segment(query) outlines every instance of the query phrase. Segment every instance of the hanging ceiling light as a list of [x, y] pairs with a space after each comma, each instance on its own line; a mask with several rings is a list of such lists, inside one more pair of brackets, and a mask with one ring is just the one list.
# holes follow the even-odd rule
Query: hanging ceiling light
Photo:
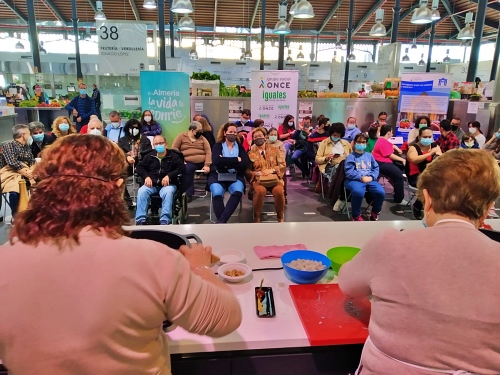
[[308, 0], [301, 0], [301, 1], [297, 3], [296, 7], [293, 14], [294, 18], [303, 19], [313, 18], [315, 16], [314, 11], [312, 6], [309, 2]]
[[369, 33], [370, 36], [379, 37], [385, 36], [387, 33], [386, 28], [382, 23], [384, 16], [384, 9], [378, 9], [376, 12], [376, 22], [372, 27]]
[[352, 45], [351, 47], [351, 51], [349, 55], [347, 57], [347, 61], [353, 61], [357, 58], [356, 57], [353, 52], [353, 48], [354, 49]]
[[411, 44], [411, 49], [417, 49], [417, 43], [416, 38], [413, 38], [412, 45]]
[[419, 66], [425, 66], [426, 64], [426, 63], [423, 58], [424, 58], [424, 54], [422, 52], [421, 57], [421, 59], [418, 63]]
[[190, 59], [193, 60], [198, 60], [199, 58], [197, 51], [195, 49], [194, 54], [191, 55], [190, 53]]
[[156, 0], [144, 0], [143, 7], [147, 9], [156, 9], [157, 7]]
[[189, 16], [190, 15], [186, 14], [178, 21], [178, 30], [181, 31], [195, 31], [195, 25], [193, 21]]
[[405, 54], [402, 58], [402, 61], [405, 62], [409, 62], [410, 60], [409, 56], [408, 55], [409, 50], [407, 47], [405, 50]]
[[446, 52], [446, 56], [443, 60], [444, 63], [449, 63], [451, 62], [451, 58], [449, 56], [449, 51], [451, 50], [447, 49]]
[[462, 40], [461, 44], [459, 45], [462, 47], [468, 47], [469, 45], [467, 40]]
[[47, 52], [45, 48], [44, 47], [44, 43], [42, 42], [40, 42], [40, 50], [39, 48], [40, 53], [47, 54]]
[[247, 60], [252, 58], [253, 56], [252, 57], [252, 52], [249, 50], [247, 50], [244, 54], [244, 58]]
[[96, 12], [94, 16], [94, 19], [100, 21], [106, 20], [106, 17], [103, 11], [102, 2], [103, 1], [96, 1]]
[[462, 28], [457, 36], [457, 39], [464, 40], [469, 40], [474, 39], [474, 30], [470, 25], [473, 19], [473, 13], [469, 11], [466, 15], [465, 20], [466, 24], [464, 28]]
[[441, 19], [440, 12], [439, 14], [438, 8], [439, 4], [439, 0], [432, 0], [432, 7], [431, 16], [431, 20], [436, 21], [440, 19]]
[[90, 28], [88, 27], [86, 27], [86, 30], [82, 37], [82, 39], [86, 41], [90, 41], [91, 39]]
[[302, 52], [302, 45], [300, 45], [299, 48], [299, 52], [297, 56], [297, 59], [304, 59], [304, 56]]
[[289, 14], [293, 16], [295, 15], [295, 11], [297, 6], [298, 0], [294, 0], [294, 5], [293, 3], [290, 9]]
[[173, 0], [171, 8], [172, 13], [180, 13], [184, 14], [187, 13], [191, 13], [193, 12], [193, 8], [190, 0]]
[[411, 22], [413, 24], [425, 24], [433, 22], [431, 18], [432, 14], [432, 13], [427, 7], [428, 0], [420, 0], [420, 7], [415, 10], [412, 17]]
[[197, 56], [198, 55], [197, 53], [196, 46], [196, 42], [195, 40], [192, 44], [192, 48], [189, 53], [190, 58], [191, 57], [195, 55]]
[[16, 46], [15, 44], [15, 49], [25, 49], [25, 46], [20, 42], [22, 41], [17, 41]]
[[289, 48], [288, 52], [288, 56], [286, 60], [286, 62], [293, 62], [293, 59], [291, 55], [292, 52]]
[[342, 45], [340, 41], [340, 35], [337, 35], [337, 40], [335, 44], [335, 48], [340, 49], [342, 48]]
[[273, 33], [276, 34], [281, 34], [281, 35], [290, 33], [290, 26], [286, 21], [287, 8], [286, 1], [285, 3], [281, 3], [279, 4], [278, 17], [279, 19], [274, 28]]

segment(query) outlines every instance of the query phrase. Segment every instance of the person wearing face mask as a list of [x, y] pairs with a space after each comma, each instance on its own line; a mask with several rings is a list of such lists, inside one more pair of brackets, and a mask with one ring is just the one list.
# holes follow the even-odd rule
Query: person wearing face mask
[[87, 95], [87, 85], [83, 82], [79, 84], [79, 94], [81, 95], [75, 97], [68, 105], [64, 108], [72, 112], [73, 119], [76, 126], [76, 131], [79, 133], [82, 127], [88, 124], [91, 115], [96, 115], [96, 110], [95, 103], [93, 99]]
[[35, 121], [28, 124], [31, 136], [33, 140], [30, 146], [34, 158], [38, 158], [41, 151], [48, 145], [53, 144], [53, 138], [49, 135], [44, 133], [45, 128], [44, 124], [38, 121]]
[[326, 174], [328, 178], [333, 175], [334, 171], [340, 162], [346, 159], [346, 158], [352, 151], [351, 144], [342, 138], [345, 134], [345, 126], [341, 123], [333, 123], [329, 128], [329, 137], [320, 143], [315, 159], [321, 173]]
[[102, 123], [97, 116], [93, 115], [90, 120], [88, 125], [87, 126], [87, 134], [96, 135], [103, 135], [103, 125]]
[[408, 142], [408, 146], [412, 146], [414, 144], [418, 141], [419, 133], [420, 129], [426, 127], [430, 128], [431, 122], [430, 118], [426, 116], [419, 116], [415, 121], [415, 125], [413, 129], [408, 133], [408, 137], [407, 142]]
[[35, 185], [33, 173], [33, 169], [35, 162], [30, 146], [27, 144], [30, 137], [30, 131], [27, 125], [17, 124], [12, 129], [13, 137], [13, 141], [4, 143], [0, 155], [0, 177], [2, 193], [9, 193], [9, 205], [12, 211], [12, 217], [16, 214], [19, 202], [19, 181], [23, 178], [31, 183], [31, 185]]
[[286, 170], [286, 163], [285, 159], [278, 148], [272, 146], [266, 142], [267, 131], [263, 128], [256, 128], [253, 132], [253, 144], [248, 154], [249, 156], [250, 164], [246, 172], [246, 176], [253, 190], [253, 200], [254, 222], [258, 223], [261, 222], [261, 213], [267, 191], [270, 191], [274, 197], [274, 201], [278, 222], [284, 222], [284, 210], [285, 206], [284, 185], [284, 178]]
[[[459, 148], [466, 149], [478, 149], [480, 148], [479, 145], [473, 136], [469, 134], [464, 134], [461, 139], [461, 143]], [[485, 147], [486, 149], [486, 145], [485, 143]]]
[[438, 144], [442, 151], [444, 153], [450, 150], [455, 149], [459, 147], [460, 143], [458, 139], [454, 133], [453, 133], [451, 128], [451, 124], [449, 120], [444, 119], [440, 123], [440, 128], [441, 136], [437, 139], [436, 143]]
[[289, 153], [290, 154], [294, 141], [292, 138], [292, 136], [295, 130], [295, 126], [294, 117], [291, 115], [287, 115], [284, 119], [282, 124], [278, 128], [278, 136], [280, 141], [284, 142], [288, 158]]
[[177, 190], [178, 180], [178, 175], [184, 174], [186, 169], [182, 155], [177, 151], [167, 149], [167, 142], [164, 136], [158, 135], [153, 138], [153, 144], [154, 150], [145, 155], [137, 165], [136, 172], [144, 180], [144, 185], [139, 189], [137, 197], [137, 206], [135, 218], [136, 225], [144, 225], [151, 195], [158, 192], [162, 200], [160, 220], [160, 225], [170, 225], [172, 222], [172, 210], [174, 194]]
[[251, 119], [251, 111], [248, 109], [243, 109], [241, 113], [241, 115], [240, 120], [236, 121], [235, 122], [238, 128], [238, 133], [243, 132], [247, 133], [247, 134], [252, 131], [255, 127], [254, 123]]
[[142, 132], [143, 135], [149, 137], [153, 137], [157, 135], [161, 135], [162, 133], [162, 129], [160, 124], [154, 120], [152, 112], [149, 110], [145, 110], [143, 113], [141, 118]]
[[91, 85], [93, 90], [92, 93], [92, 98], [94, 101], [96, 110], [96, 114], [98, 118], [98, 119], [102, 121], [101, 114], [101, 94], [95, 83]]
[[52, 125], [52, 135], [53, 141], [64, 136], [77, 133], [76, 129], [74, 125], [68, 117], [64, 116], [58, 116], [54, 121]]
[[477, 120], [473, 122], [469, 123], [469, 134], [471, 134], [476, 140], [479, 145], [480, 148], [482, 148], [486, 142], [486, 138], [485, 137], [482, 133], [480, 128], [480, 124]]
[[344, 136], [343, 139], [351, 143], [353, 141], [357, 134], [361, 132], [359, 128], [357, 126], [356, 118], [354, 117], [349, 117], [347, 120], [347, 128]]
[[292, 137], [295, 141], [294, 147], [294, 151], [292, 155], [292, 162], [301, 170], [302, 174], [302, 178], [306, 178], [306, 176], [309, 176], [309, 156], [307, 152], [308, 139], [311, 134], [311, 119], [308, 115], [303, 119], [303, 123], [299, 125], [299, 129], [294, 132]]
[[453, 119], [452, 117], [451, 124], [452, 130], [455, 134], [460, 141], [465, 133], [461, 128], [461, 119], [456, 117], [454, 117]]
[[210, 165], [212, 161], [212, 154], [210, 146], [207, 140], [202, 135], [203, 131], [201, 122], [193, 121], [190, 125], [187, 132], [181, 133], [176, 137], [172, 145], [172, 149], [179, 151], [183, 154], [186, 165], [186, 171], [183, 177], [183, 191], [185, 191], [187, 196], [188, 202], [191, 201], [194, 194], [194, 179], [195, 171], [201, 170], [207, 175], [210, 171]]
[[418, 199], [423, 202], [427, 228], [406, 230], [386, 229], [369, 239], [354, 258], [341, 267], [338, 277], [339, 288], [350, 299], [371, 299], [371, 311], [368, 339], [363, 347], [358, 374], [410, 374], [414, 375], [463, 374], [498, 374], [500, 361], [500, 344], [498, 332], [500, 302], [499, 285], [500, 244], [479, 231], [500, 190], [500, 171], [493, 157], [480, 151], [460, 149], [445, 153], [429, 164], [418, 178]]
[[[216, 223], [222, 224], [227, 222], [240, 203], [243, 194], [245, 189], [245, 173], [249, 164], [249, 160], [248, 155], [237, 141], [237, 126], [233, 123], [226, 123], [220, 129], [217, 136], [217, 141], [212, 150], [212, 162], [208, 179], [208, 184], [212, 197], [213, 210], [217, 219]], [[223, 196], [226, 190], [230, 193], [230, 197], [225, 206]]]
[[372, 199], [372, 209], [369, 220], [372, 221], [377, 221], [380, 213], [385, 196], [385, 192], [383, 188], [377, 181], [379, 174], [379, 167], [372, 154], [365, 152], [367, 142], [368, 138], [365, 134], [361, 133], [354, 138], [354, 152], [348, 155], [345, 162], [345, 183], [346, 188], [351, 194], [351, 201], [353, 221], [364, 221], [361, 215], [361, 211], [362, 201], [366, 193], [369, 192]]
[[110, 123], [106, 126], [105, 131], [106, 137], [117, 144], [120, 138], [125, 136], [124, 128], [124, 124], [122, 122], [121, 117], [118, 111], [113, 110], [109, 113], [109, 117]]
[[[407, 155], [407, 162], [405, 171], [409, 185], [416, 188], [417, 186], [419, 176], [425, 169], [430, 162], [434, 160], [435, 157], [442, 155], [442, 152], [439, 146], [434, 142], [432, 129], [429, 127], [424, 127], [419, 130], [418, 141], [409, 148]], [[422, 212], [423, 208], [423, 203], [417, 199], [413, 204], [412, 210], [414, 218], [418, 220], [422, 220], [423, 216]]]

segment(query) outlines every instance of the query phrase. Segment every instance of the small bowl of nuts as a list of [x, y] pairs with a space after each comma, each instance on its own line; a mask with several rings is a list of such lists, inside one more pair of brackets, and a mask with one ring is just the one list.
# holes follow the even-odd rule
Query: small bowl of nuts
[[252, 270], [250, 266], [246, 264], [242, 263], [228, 263], [221, 265], [218, 269], [218, 275], [222, 278], [228, 282], [235, 283], [240, 282], [252, 274]]

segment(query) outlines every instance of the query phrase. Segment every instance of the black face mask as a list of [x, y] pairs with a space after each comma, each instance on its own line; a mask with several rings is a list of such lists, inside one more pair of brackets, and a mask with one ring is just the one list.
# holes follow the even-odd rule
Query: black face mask
[[453, 131], [454, 131], [458, 130], [459, 126], [457, 125], [452, 125], [451, 127]]
[[202, 132], [195, 132], [194, 136], [197, 140], [198, 139], [202, 136]]
[[231, 142], [235, 142], [236, 138], [236, 134], [226, 134], [226, 136], [225, 136], [227, 140], [227, 141]]
[[265, 142], [266, 141], [265, 138], [258, 138], [253, 141], [255, 145], [256, 144], [258, 146], [262, 146]]

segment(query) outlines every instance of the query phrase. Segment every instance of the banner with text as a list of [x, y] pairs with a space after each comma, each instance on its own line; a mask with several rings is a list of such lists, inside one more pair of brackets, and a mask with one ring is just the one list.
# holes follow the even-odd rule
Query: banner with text
[[301, 101], [300, 103], [299, 101], [299, 106], [298, 123], [302, 122], [305, 117], [310, 117], [312, 120], [313, 114], [313, 102], [309, 102]]
[[415, 122], [421, 116], [428, 116], [431, 122], [431, 127], [434, 132], [435, 136], [439, 136], [440, 132], [439, 122], [446, 118], [449, 102], [449, 98], [453, 83], [453, 78], [452, 74], [444, 73], [406, 73], [402, 75], [399, 101], [398, 104], [398, 113], [396, 125], [396, 136], [401, 136], [406, 141], [411, 130], [415, 128]]
[[283, 120], [287, 115], [291, 115], [297, 118], [298, 88], [298, 84], [299, 72], [295, 70], [277, 71], [269, 71], [256, 71], [252, 72], [252, 89], [251, 104], [252, 120], [262, 119], [266, 128], [273, 127], [277, 127], [282, 124]]
[[161, 124], [163, 130], [163, 134], [171, 146], [174, 139], [179, 133], [187, 131], [190, 123], [190, 111], [189, 76], [187, 73], [179, 72], [152, 71], [150, 72], [141, 72], [140, 77], [142, 106], [142, 110], [150, 110], [155, 120]]
[[240, 120], [241, 118], [241, 114], [243, 109], [243, 101], [229, 101], [228, 120], [230, 122], [235, 122]]
[[147, 54], [147, 23], [134, 22], [134, 23], [107, 20], [97, 24], [99, 55], [98, 61], [100, 74], [134, 74], [138, 75], [140, 71], [149, 70], [149, 60]]

